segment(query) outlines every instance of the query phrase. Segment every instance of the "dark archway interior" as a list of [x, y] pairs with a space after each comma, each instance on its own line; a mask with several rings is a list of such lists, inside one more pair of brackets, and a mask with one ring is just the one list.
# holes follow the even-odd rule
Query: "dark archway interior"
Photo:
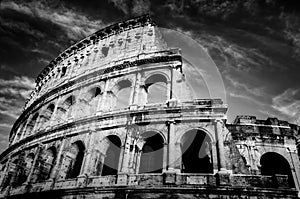
[[291, 187], [295, 187], [295, 186], [291, 170], [290, 166], [288, 162], [284, 157], [277, 153], [273, 152], [270, 152], [263, 154], [260, 160], [261, 168], [261, 174], [264, 175], [272, 175], [277, 174], [288, 175], [288, 180], [290, 188]]
[[142, 149], [142, 153], [141, 155], [139, 173], [160, 173], [162, 172], [163, 164], [163, 145], [164, 141], [161, 135], [157, 133], [153, 132], [150, 132], [143, 134], [143, 139], [146, 141]]
[[121, 142], [120, 138], [114, 135], [112, 135], [107, 137], [109, 144], [106, 154], [106, 157], [104, 163], [102, 172], [102, 176], [111, 175], [116, 175], [118, 172], [118, 168], [120, 153]]
[[67, 175], [67, 178], [76, 178], [80, 173], [81, 168], [83, 161], [85, 148], [82, 142], [75, 142], [72, 147], [73, 147], [73, 152], [75, 156], [75, 158], [73, 166], [73, 168], [71, 164], [72, 169], [71, 167], [70, 170], [71, 168], [69, 175]]
[[198, 130], [194, 130], [187, 132], [182, 138], [181, 142], [182, 156], [182, 169], [184, 173], [213, 173], [212, 155], [211, 148], [211, 141], [209, 137], [205, 132]]

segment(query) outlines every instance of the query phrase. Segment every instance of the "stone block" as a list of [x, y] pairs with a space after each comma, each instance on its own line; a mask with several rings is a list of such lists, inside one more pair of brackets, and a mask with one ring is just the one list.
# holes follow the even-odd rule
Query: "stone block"
[[128, 185], [138, 185], [138, 179], [136, 175], [129, 175], [128, 180]]
[[77, 179], [77, 187], [86, 187], [87, 183], [87, 177], [85, 176], [79, 176]]
[[189, 175], [191, 176], [187, 176], [186, 184], [187, 182], [187, 184], [198, 185], [206, 185], [207, 183], [207, 177], [205, 176], [193, 175]]
[[176, 173], [174, 172], [170, 172], [166, 171], [163, 175], [164, 180], [164, 184], [175, 184], [176, 182]]
[[288, 188], [289, 186], [288, 180], [288, 176], [286, 175], [275, 174], [273, 177], [273, 180], [276, 187], [281, 188]]
[[117, 177], [117, 185], [126, 186], [127, 184], [128, 177], [127, 174], [119, 174]]
[[230, 178], [230, 173], [226, 171], [221, 171], [217, 173], [216, 176], [217, 181], [217, 185], [222, 186], [227, 186], [231, 185]]

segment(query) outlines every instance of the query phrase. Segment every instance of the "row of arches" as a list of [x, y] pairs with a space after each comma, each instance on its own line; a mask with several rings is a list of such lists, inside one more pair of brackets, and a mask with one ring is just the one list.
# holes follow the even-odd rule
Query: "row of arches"
[[[71, 95], [67, 97], [59, 103], [51, 103], [45, 108], [37, 112], [21, 125], [16, 134], [14, 141], [15, 142], [21, 139], [21, 137], [25, 137], [32, 134], [33, 132], [45, 127], [45, 124], [50, 125], [51, 120], [53, 125], [58, 122], [67, 121], [71, 118], [76, 117], [82, 117], [94, 114], [100, 109], [106, 111], [122, 109], [128, 107], [133, 101], [133, 93], [134, 86], [131, 81], [126, 79], [118, 82], [111, 90], [107, 92], [106, 97], [104, 97], [104, 93], [100, 86], [91, 87], [88, 91], [82, 94], [80, 98], [75, 97], [75, 95]], [[144, 83], [140, 88], [140, 96], [139, 94], [140, 101], [146, 102], [146, 104], [163, 103], [168, 99], [167, 78], [161, 74], [154, 74], [147, 78]]]
[[[2, 184], [3, 187], [10, 185], [14, 186], [18, 186], [29, 180], [36, 182], [43, 181], [55, 176], [58, 180], [75, 178], [87, 171], [90, 176], [100, 176], [115, 175], [122, 171], [122, 167], [126, 166], [124, 162], [124, 149], [121, 139], [116, 135], [108, 135], [99, 143], [101, 147], [96, 147], [91, 152], [91, 162], [85, 163], [87, 149], [83, 141], [75, 141], [66, 148], [64, 153], [60, 155], [61, 160], [57, 160], [58, 158], [57, 149], [53, 146], [45, 150], [40, 151], [37, 155], [30, 153], [26, 156], [22, 154], [12, 162], [6, 177]], [[213, 143], [211, 137], [205, 132], [198, 129], [187, 131], [180, 139], [180, 153], [178, 158], [181, 162], [181, 167], [180, 169], [182, 173], [214, 173], [213, 163], [216, 162], [216, 158], [213, 154]], [[134, 154], [128, 159], [135, 165], [135, 169], [134, 173], [162, 173], [169, 166], [165, 164], [167, 155], [165, 155], [168, 149], [166, 145], [164, 137], [159, 132], [153, 131], [149, 131], [141, 134], [135, 144], [131, 144], [127, 154]], [[287, 175], [290, 188], [295, 186], [291, 169], [288, 161], [280, 154], [273, 152], [267, 152], [261, 156], [260, 160], [261, 168], [261, 174], [270, 176], [276, 174]], [[86, 167], [90, 167], [90, 170], [85, 170]], [[175, 153], [175, 151], [170, 151], [167, 153]], [[55, 166], [58, 173], [55, 173]]]

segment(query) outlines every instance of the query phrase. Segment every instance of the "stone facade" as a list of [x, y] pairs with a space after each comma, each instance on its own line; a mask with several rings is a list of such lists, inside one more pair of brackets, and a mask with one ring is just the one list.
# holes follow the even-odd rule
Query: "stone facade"
[[157, 27], [147, 15], [109, 26], [78, 42], [63, 52], [45, 68], [36, 80], [36, 87], [27, 101], [23, 112], [14, 125], [11, 131], [9, 148], [0, 155], [0, 198], [162, 198], [297, 198], [300, 180], [300, 165], [297, 147], [297, 139], [300, 127], [274, 118], [262, 121], [250, 116], [238, 116], [234, 124], [227, 124], [226, 119], [227, 106], [219, 99], [193, 99], [185, 79], [180, 49], [168, 49]]

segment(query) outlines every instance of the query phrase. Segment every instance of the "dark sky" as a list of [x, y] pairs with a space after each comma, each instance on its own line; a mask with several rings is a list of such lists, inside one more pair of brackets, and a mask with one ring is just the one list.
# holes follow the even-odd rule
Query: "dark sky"
[[34, 79], [45, 66], [63, 50], [71, 44], [100, 29], [113, 23], [146, 13], [150, 13], [159, 26], [182, 32], [202, 45], [215, 62], [222, 76], [226, 90], [227, 102], [229, 106], [228, 118], [231, 122], [237, 114], [255, 115], [262, 120], [268, 117], [277, 117], [281, 119], [300, 124], [300, 21], [299, 13], [300, 7], [299, 0], [172, 0], [168, 1], [156, 0], [66, 0], [62, 1], [56, 0], [33, 1], [27, 0], [12, 0], [10, 1], [0, 1], [0, 152], [8, 146], [8, 136], [11, 126], [22, 110], [24, 102], [34, 85]]

